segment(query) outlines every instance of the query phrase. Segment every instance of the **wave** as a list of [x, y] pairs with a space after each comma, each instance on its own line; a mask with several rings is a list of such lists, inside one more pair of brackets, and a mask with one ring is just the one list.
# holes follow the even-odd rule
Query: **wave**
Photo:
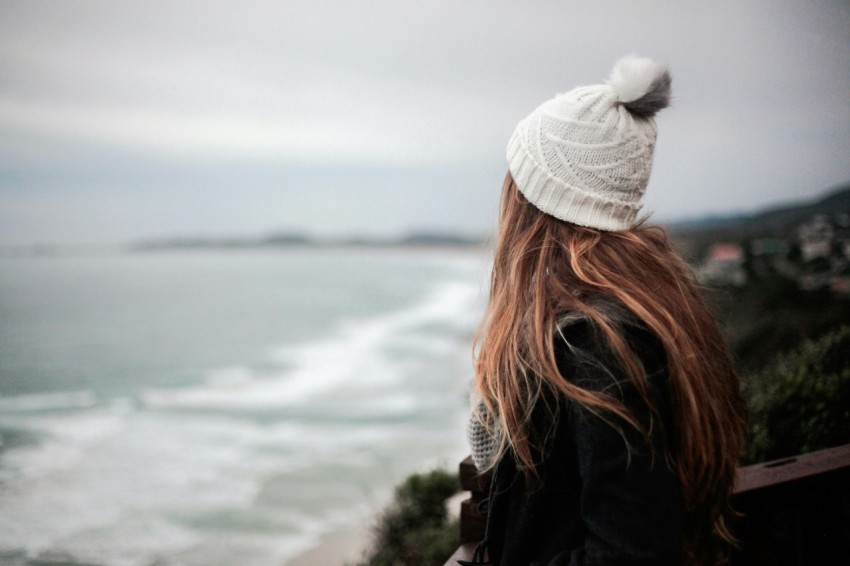
[[[153, 408], [228, 411], [263, 411], [300, 406], [320, 396], [343, 392], [356, 395], [379, 395], [388, 387], [401, 382], [417, 362], [467, 348], [466, 342], [477, 318], [476, 304], [480, 294], [479, 286], [466, 282], [450, 282], [442, 285], [417, 305], [381, 316], [364, 320], [342, 320], [321, 340], [276, 348], [269, 352], [269, 359], [280, 368], [272, 377], [266, 377], [247, 366], [235, 366], [213, 370], [202, 385], [177, 389], [146, 389], [140, 397], [145, 406]], [[383, 405], [410, 411], [412, 401], [395, 395]]]
[[74, 409], [84, 409], [94, 407], [97, 401], [93, 392], [89, 390], [73, 391], [31, 394], [27, 394], [5, 397], [0, 397], [0, 413], [20, 413]]
[[[321, 534], [338, 527], [365, 522], [391, 495], [392, 486], [426, 459], [446, 454], [462, 437], [462, 410], [450, 407], [469, 357], [470, 335], [480, 315], [481, 286], [471, 281], [444, 281], [414, 305], [382, 315], [337, 321], [322, 339], [270, 349], [262, 364], [239, 364], [210, 370], [201, 384], [185, 387], [144, 389], [140, 397], [97, 398], [90, 390], [0, 398], [0, 427], [31, 431], [39, 441], [6, 449], [0, 469], [0, 549], [25, 548], [30, 558], [43, 549], [58, 548], [88, 562], [139, 564], [162, 560], [189, 563], [279, 563], [317, 543]], [[252, 418], [267, 411], [285, 414], [286, 418]]]

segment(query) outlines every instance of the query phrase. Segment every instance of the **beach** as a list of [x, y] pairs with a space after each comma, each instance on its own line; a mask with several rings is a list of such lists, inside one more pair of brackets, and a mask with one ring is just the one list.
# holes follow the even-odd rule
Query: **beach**
[[357, 559], [368, 544], [367, 528], [391, 499], [393, 489], [410, 474], [440, 467], [453, 470], [465, 452], [464, 428], [471, 367], [471, 342], [482, 306], [485, 264], [480, 254], [321, 250], [267, 252], [163, 252], [79, 258], [48, 257], [3, 259], [0, 264], [0, 447], [0, 552], [30, 560], [53, 553], [81, 563], [135, 566], [179, 564], [195, 565], [333, 563]]
[[303, 553], [287, 562], [287, 566], [314, 566], [318, 564], [331, 566], [353, 564], [362, 559], [372, 542], [372, 536], [370, 530], [364, 527], [353, 527], [324, 535], [317, 546]]

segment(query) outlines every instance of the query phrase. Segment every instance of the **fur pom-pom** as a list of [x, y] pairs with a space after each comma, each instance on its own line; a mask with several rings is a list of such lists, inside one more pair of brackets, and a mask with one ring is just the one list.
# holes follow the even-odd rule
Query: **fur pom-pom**
[[641, 117], [652, 117], [660, 110], [667, 107], [670, 101], [672, 80], [668, 70], [651, 59], [630, 55], [619, 60], [615, 65], [607, 82], [614, 90], [618, 99], [631, 113]]

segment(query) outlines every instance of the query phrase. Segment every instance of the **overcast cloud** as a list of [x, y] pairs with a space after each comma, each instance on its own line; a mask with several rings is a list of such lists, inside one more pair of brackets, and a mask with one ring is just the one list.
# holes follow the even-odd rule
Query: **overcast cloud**
[[743, 1], [685, 2], [330, 1], [284, 2], [14, 2], [0, 1], [0, 244], [118, 242], [147, 237], [205, 234], [255, 235], [278, 230], [305, 231], [315, 235], [391, 235], [425, 227], [478, 235], [493, 228], [500, 184], [505, 171], [504, 145], [517, 121], [554, 93], [604, 80], [617, 57], [634, 52], [669, 64], [674, 78], [674, 105], [658, 116], [660, 133], [646, 205], [659, 221], [743, 211], [815, 196], [850, 179], [850, 10], [846, 2], [790, 3]]

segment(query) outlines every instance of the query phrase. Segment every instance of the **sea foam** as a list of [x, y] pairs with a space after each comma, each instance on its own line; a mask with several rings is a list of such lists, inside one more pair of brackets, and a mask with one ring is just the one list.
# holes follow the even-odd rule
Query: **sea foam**
[[331, 322], [321, 338], [268, 348], [263, 362], [245, 361], [208, 369], [197, 385], [141, 388], [141, 393], [101, 399], [91, 391], [73, 391], [0, 398], [0, 428], [30, 431], [37, 441], [5, 450], [1, 468], [0, 550], [24, 548], [29, 559], [46, 550], [67, 551], [80, 561], [133, 566], [156, 562], [192, 564], [229, 563], [256, 565], [281, 562], [314, 544], [324, 532], [373, 517], [388, 499], [393, 485], [408, 473], [456, 454], [462, 439], [463, 377], [470, 362], [469, 342], [481, 308], [481, 286], [472, 270], [458, 269], [459, 262], [419, 288], [432, 289], [407, 307], [377, 315], [351, 316]]
[[[258, 377], [246, 365], [213, 370], [202, 385], [175, 389], [147, 389], [141, 395], [142, 403], [151, 408], [211, 409], [218, 411], [259, 411], [303, 405], [313, 398], [343, 387], [346, 391], [376, 392], [403, 379], [410, 364], [416, 361], [415, 356], [447, 354], [458, 346], [446, 334], [466, 338], [475, 318], [475, 304], [479, 297], [479, 287], [470, 283], [451, 282], [444, 284], [418, 304], [386, 315], [364, 320], [342, 320], [333, 328], [329, 328], [327, 337], [316, 341], [273, 348], [268, 358], [282, 368], [272, 377]], [[429, 334], [429, 328], [439, 326], [440, 332]], [[392, 354], [401, 347], [408, 355]], [[403, 406], [397, 398], [390, 405]]]

